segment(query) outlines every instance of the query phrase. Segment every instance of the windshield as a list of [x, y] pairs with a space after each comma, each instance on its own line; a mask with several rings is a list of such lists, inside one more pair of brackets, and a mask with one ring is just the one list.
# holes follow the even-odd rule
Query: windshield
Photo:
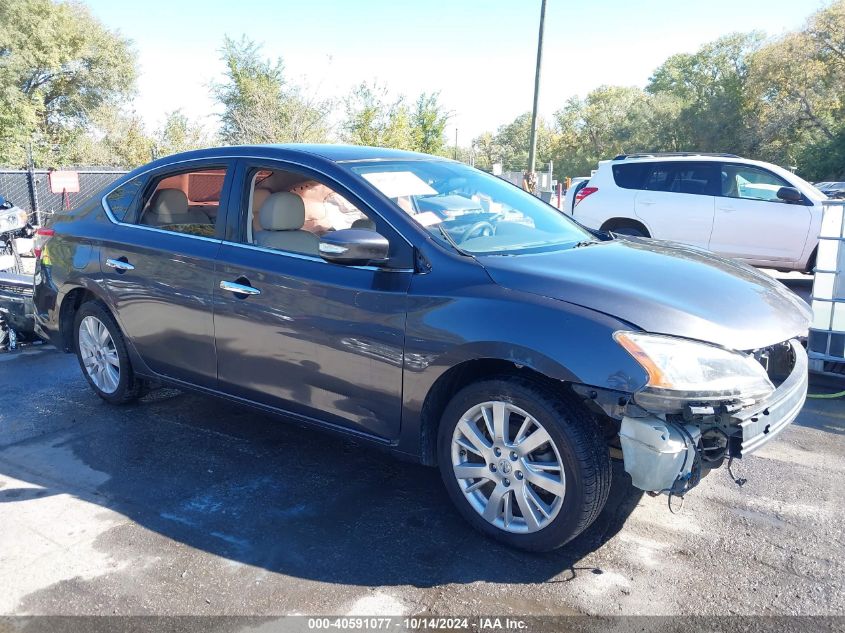
[[472, 254], [515, 254], [521, 252], [573, 246], [591, 239], [592, 235], [552, 207], [530, 194], [496, 177], [459, 163], [443, 161], [382, 161], [355, 165], [350, 168], [367, 180], [440, 241]]

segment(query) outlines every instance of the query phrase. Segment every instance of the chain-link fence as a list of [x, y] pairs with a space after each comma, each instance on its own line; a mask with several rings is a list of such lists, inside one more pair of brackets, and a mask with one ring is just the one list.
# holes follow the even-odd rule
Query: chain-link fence
[[79, 177], [79, 193], [51, 193], [49, 179], [49, 170], [0, 170], [0, 195], [21, 208], [30, 211], [34, 224], [41, 224], [44, 217], [64, 208], [71, 208], [108, 185], [127, 172], [123, 170], [76, 170]]

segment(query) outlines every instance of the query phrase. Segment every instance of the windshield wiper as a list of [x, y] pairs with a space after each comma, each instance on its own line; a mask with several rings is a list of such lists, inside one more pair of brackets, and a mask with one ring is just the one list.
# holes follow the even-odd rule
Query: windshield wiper
[[469, 257], [473, 257], [473, 255], [467, 251], [461, 248], [451, 235], [448, 232], [444, 227], [442, 223], [438, 223], [437, 226], [441, 234], [448, 243], [460, 254]]

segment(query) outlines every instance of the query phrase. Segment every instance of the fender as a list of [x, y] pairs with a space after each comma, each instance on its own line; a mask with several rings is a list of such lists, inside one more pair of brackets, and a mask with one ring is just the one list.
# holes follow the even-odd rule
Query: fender
[[[527, 368], [554, 380], [631, 393], [646, 385], [647, 376], [642, 367], [613, 340], [613, 332], [622, 329], [639, 329], [626, 322], [584, 307], [488, 283], [460, 288], [460, 301], [448, 296], [433, 297], [423, 295], [427, 284], [422, 276], [413, 280], [409, 297], [403, 375], [403, 402], [401, 431], [398, 449], [405, 453], [419, 454], [425, 448], [420, 435], [426, 433], [423, 411], [426, 400], [439, 379], [451, 369], [479, 359], [503, 361]], [[456, 280], [456, 289], [462, 281]]]

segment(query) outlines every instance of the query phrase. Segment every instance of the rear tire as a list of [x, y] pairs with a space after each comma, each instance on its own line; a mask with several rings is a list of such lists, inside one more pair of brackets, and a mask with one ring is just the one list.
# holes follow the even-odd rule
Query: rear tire
[[532, 551], [548, 551], [566, 544], [593, 523], [605, 505], [610, 488], [611, 472], [608, 450], [595, 421], [577, 400], [551, 392], [536, 381], [516, 376], [502, 376], [471, 384], [455, 395], [446, 408], [438, 430], [437, 453], [440, 472], [449, 496], [465, 519], [481, 532], [511, 546]]
[[136, 378], [132, 369], [124, 339], [119, 327], [108, 309], [100, 301], [90, 301], [83, 304], [76, 313], [74, 321], [74, 348], [83, 374], [91, 387], [99, 397], [112, 404], [125, 404], [135, 400], [143, 394], [143, 382]]

